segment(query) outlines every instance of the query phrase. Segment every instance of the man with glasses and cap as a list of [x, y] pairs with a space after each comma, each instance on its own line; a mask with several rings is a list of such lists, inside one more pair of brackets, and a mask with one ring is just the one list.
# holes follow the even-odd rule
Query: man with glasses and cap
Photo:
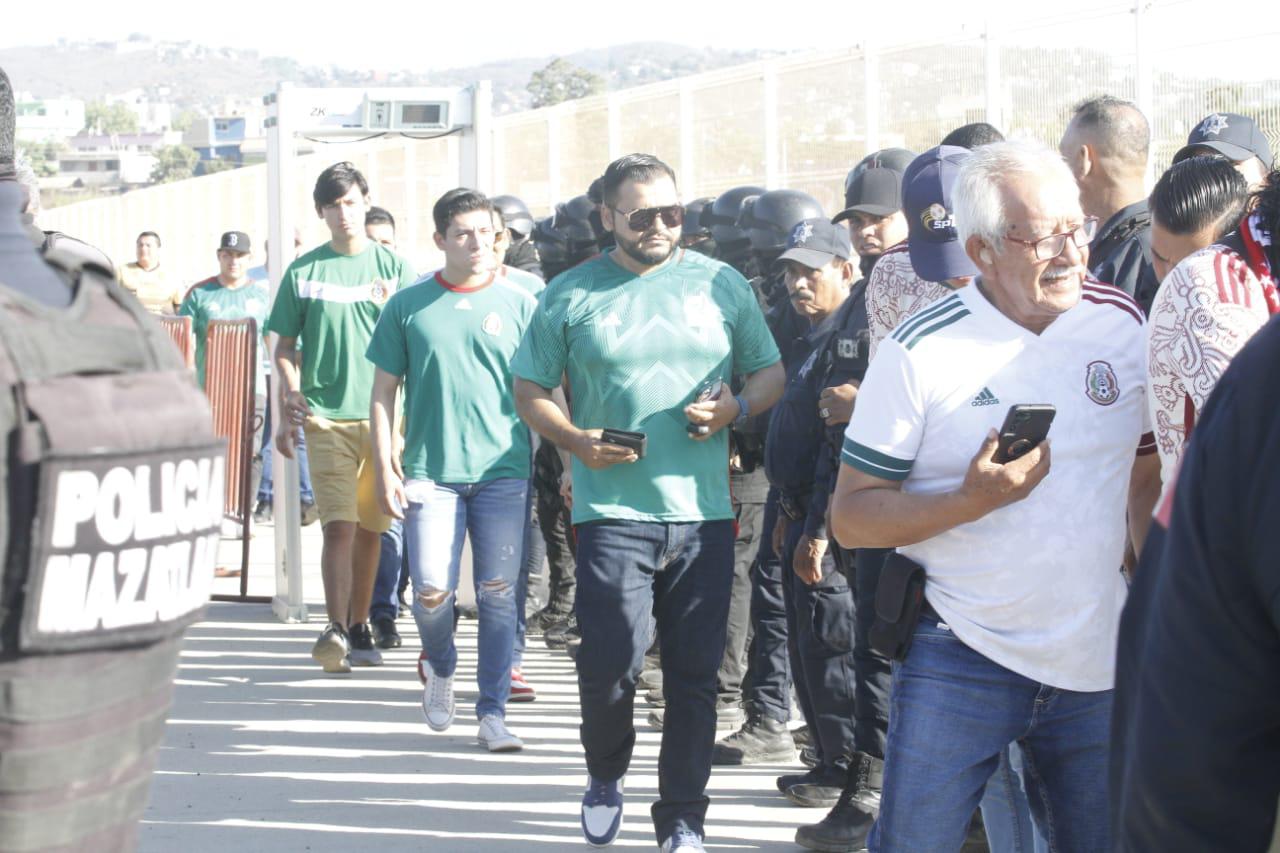
[[[844, 547], [897, 548], [880, 580], [882, 593], [892, 574], [902, 593], [924, 573], [918, 612], [903, 607], [879, 816], [868, 840], [871, 852], [961, 849], [970, 819], [1007, 746], [1017, 739], [1027, 761], [1032, 815], [1038, 828], [1063, 851], [1109, 850], [1106, 775], [1117, 626], [1127, 586], [1119, 571], [1128, 530], [1140, 548], [1155, 500], [1146, 485], [1159, 473], [1145, 403], [1144, 319], [1136, 304], [1122, 292], [1087, 278], [1087, 248], [1097, 222], [1084, 216], [1074, 178], [1056, 151], [1029, 143], [1000, 143], [975, 150], [954, 179], [955, 225], [978, 276], [974, 283], [911, 316], [881, 345], [862, 385], [845, 441], [831, 512], [832, 531]], [[1057, 412], [1049, 438], [1010, 462], [997, 457], [998, 430], [1011, 406], [1050, 403]]]
[[1203, 118], [1190, 133], [1186, 145], [1175, 154], [1172, 162], [1177, 163], [1194, 156], [1203, 155], [1221, 156], [1231, 161], [1245, 178], [1251, 191], [1261, 188], [1268, 174], [1274, 167], [1273, 153], [1265, 134], [1252, 118], [1234, 113], [1217, 112]]
[[[651, 155], [632, 154], [611, 162], [602, 180], [602, 222], [616, 237], [616, 247], [560, 275], [545, 291], [512, 366], [519, 413], [532, 428], [571, 454], [572, 511], [577, 533], [577, 609], [582, 640], [577, 662], [582, 718], [581, 734], [590, 778], [582, 800], [581, 825], [588, 844], [606, 846], [615, 840], [622, 822], [623, 784], [636, 738], [633, 717], [635, 687], [650, 640], [651, 619], [656, 620], [667, 703], [660, 756], [658, 800], [651, 809], [658, 842], [667, 853], [701, 851], [715, 726], [716, 676], [724, 648], [734, 552], [733, 514], [728, 485], [728, 424], [771, 407], [781, 392], [783, 377], [777, 351], [751, 288], [741, 274], [711, 258], [678, 249], [683, 213], [671, 168]], [[573, 404], [572, 423], [554, 402], [552, 392], [566, 375]], [[725, 387], [734, 373], [748, 378], [737, 396]]]

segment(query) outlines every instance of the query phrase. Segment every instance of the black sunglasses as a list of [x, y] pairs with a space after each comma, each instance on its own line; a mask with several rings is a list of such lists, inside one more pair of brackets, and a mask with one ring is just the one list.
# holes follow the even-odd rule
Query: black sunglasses
[[684, 208], [678, 204], [659, 207], [639, 208], [628, 212], [624, 212], [616, 208], [611, 208], [626, 220], [628, 227], [633, 231], [641, 233], [650, 229], [659, 216], [666, 228], [674, 228], [682, 225], [684, 218]]

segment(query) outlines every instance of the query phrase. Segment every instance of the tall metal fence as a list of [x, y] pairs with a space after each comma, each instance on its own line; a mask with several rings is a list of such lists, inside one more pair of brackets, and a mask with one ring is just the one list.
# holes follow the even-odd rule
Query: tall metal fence
[[[1153, 122], [1152, 170], [1159, 175], [1200, 117], [1216, 110], [1255, 116], [1277, 149], [1280, 143], [1280, 74], [1273, 62], [1280, 20], [1208, 17], [1198, 0], [1078, 0], [1052, 18], [990, 20], [928, 43], [897, 43], [893, 32], [879, 33], [857, 47], [765, 61], [491, 119], [490, 162], [480, 164], [481, 189], [518, 195], [540, 216], [557, 202], [582, 193], [612, 158], [630, 151], [649, 151], [668, 161], [677, 172], [685, 199], [707, 196], [744, 183], [809, 191], [832, 213], [840, 207], [844, 174], [867, 152], [892, 145], [923, 151], [960, 124], [985, 119], [1009, 134], [1056, 144], [1076, 102], [1104, 92], [1137, 101]], [[266, 167], [253, 167], [47, 211], [42, 222], [100, 246], [122, 261], [131, 260], [133, 237], [141, 230], [157, 230], [164, 238], [165, 262], [191, 282], [216, 271], [214, 249], [219, 232], [235, 228], [258, 236], [266, 232]], [[429, 211], [437, 196], [458, 182], [459, 154], [455, 139], [319, 146], [299, 170], [298, 221], [305, 222], [304, 243], [311, 246], [327, 238], [310, 202], [309, 187], [322, 167], [349, 158], [367, 171], [375, 203], [391, 209], [400, 224], [399, 248], [422, 271], [437, 265]]]

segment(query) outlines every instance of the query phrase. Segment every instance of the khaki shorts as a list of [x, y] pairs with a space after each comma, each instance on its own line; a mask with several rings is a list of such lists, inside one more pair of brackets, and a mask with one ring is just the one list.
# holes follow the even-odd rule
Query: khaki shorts
[[304, 424], [311, 479], [316, 505], [322, 524], [338, 521], [355, 523], [367, 530], [381, 534], [389, 529], [392, 519], [381, 512], [376, 493], [376, 479], [368, 420], [350, 420], [336, 421], [313, 415]]

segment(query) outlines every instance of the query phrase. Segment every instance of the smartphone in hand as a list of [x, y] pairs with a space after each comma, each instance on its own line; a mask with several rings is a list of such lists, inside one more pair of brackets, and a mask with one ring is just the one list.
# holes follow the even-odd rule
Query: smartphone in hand
[[1047, 438], [1051, 424], [1056, 414], [1056, 408], [1051, 404], [1018, 404], [1010, 407], [999, 433], [999, 441], [993, 460], [1000, 464], [1005, 464], [1029, 452]]

